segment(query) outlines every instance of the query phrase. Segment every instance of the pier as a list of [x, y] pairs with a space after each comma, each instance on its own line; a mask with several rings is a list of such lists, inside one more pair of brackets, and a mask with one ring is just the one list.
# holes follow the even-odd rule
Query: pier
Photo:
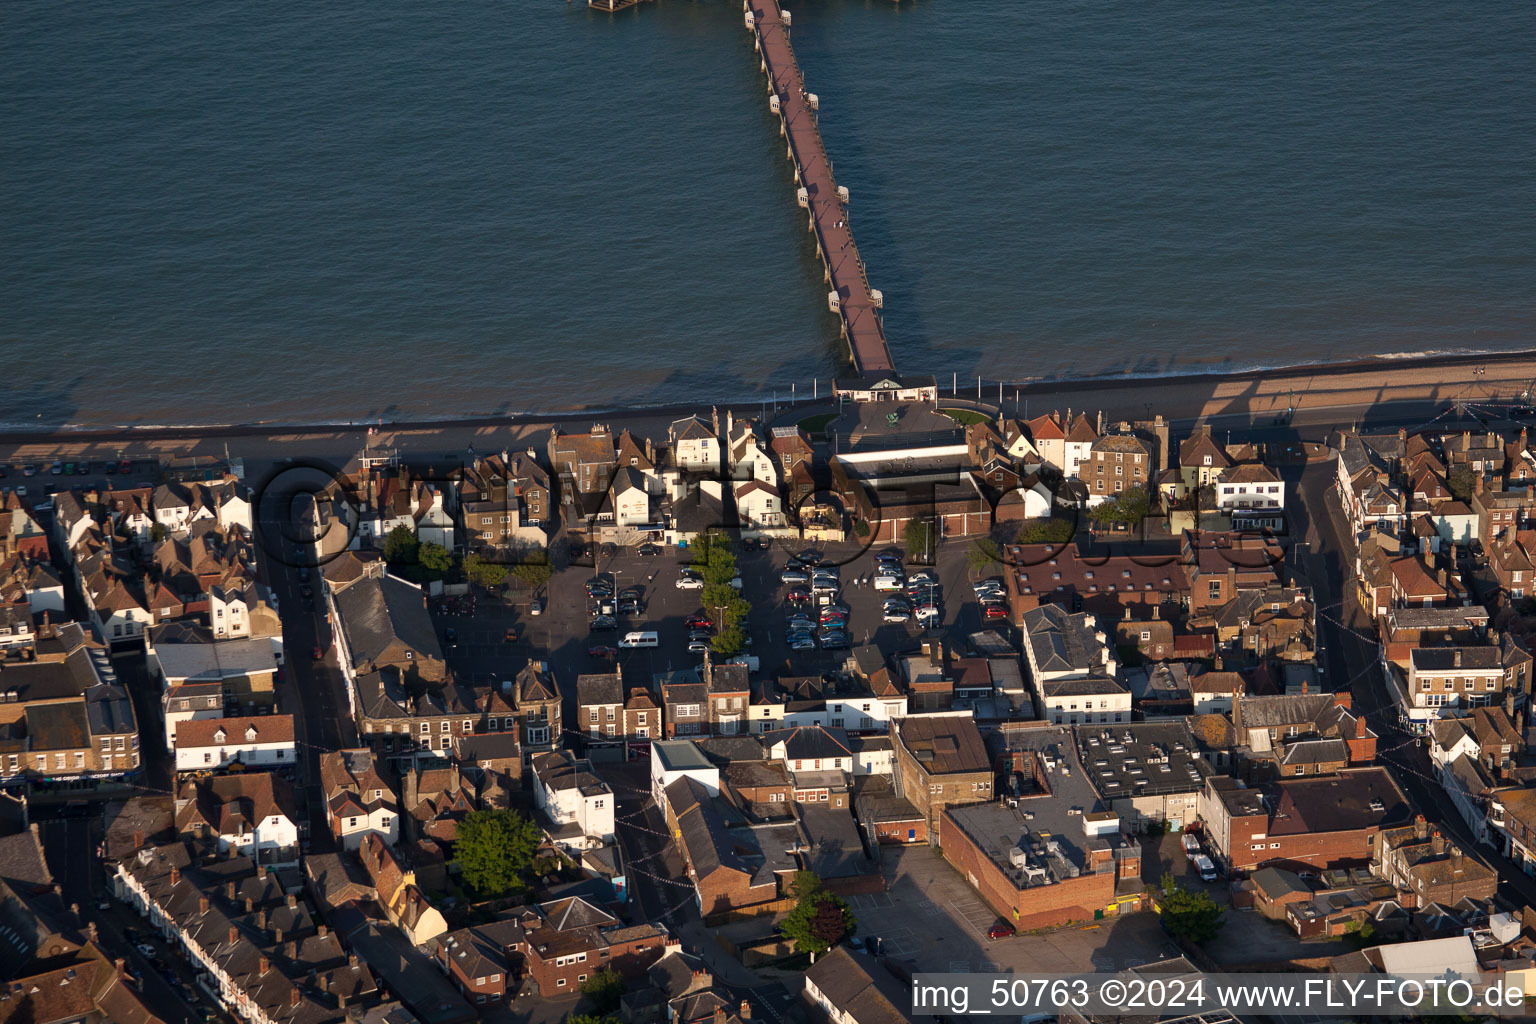
[[745, 26], [754, 33], [768, 87], [768, 107], [779, 118], [788, 156], [793, 165], [800, 205], [808, 210], [809, 228], [816, 237], [818, 255], [824, 264], [829, 306], [842, 320], [842, 335], [848, 340], [854, 369], [859, 373], [895, 370], [879, 314], [884, 297], [870, 286], [848, 220], [849, 191], [837, 186], [817, 123], [818, 97], [808, 92], [789, 40], [792, 16], [781, 9], [778, 0], [743, 0]]

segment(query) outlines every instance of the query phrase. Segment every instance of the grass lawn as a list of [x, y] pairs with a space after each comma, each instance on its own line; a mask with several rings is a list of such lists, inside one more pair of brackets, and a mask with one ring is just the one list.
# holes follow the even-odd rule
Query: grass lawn
[[938, 410], [962, 425], [968, 425], [990, 421], [990, 417], [984, 414], [970, 410], [956, 409], [943, 409]]
[[798, 422], [798, 426], [813, 437], [822, 435], [830, 422], [837, 418], [838, 413], [827, 413], [809, 417]]

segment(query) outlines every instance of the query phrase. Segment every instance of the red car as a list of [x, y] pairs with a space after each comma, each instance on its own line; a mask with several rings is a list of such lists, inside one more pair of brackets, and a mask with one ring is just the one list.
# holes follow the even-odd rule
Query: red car
[[786, 593], [786, 600], [792, 603], [807, 603], [813, 598], [809, 590], [801, 589], [792, 589]]
[[609, 659], [617, 657], [618, 653], [617, 648], [607, 645], [594, 645], [589, 648], [588, 653], [590, 657], [604, 659]]
[[713, 623], [711, 619], [706, 616], [700, 615], [694, 615], [687, 620], [687, 625], [689, 629], [709, 629], [713, 628]]
[[990, 620], [1007, 618], [1008, 614], [1007, 608], [1001, 605], [986, 605], [983, 610], [984, 618]]
[[1016, 934], [1016, 930], [1014, 926], [1005, 921], [998, 921], [992, 925], [988, 932], [989, 939], [1000, 939], [1010, 937]]

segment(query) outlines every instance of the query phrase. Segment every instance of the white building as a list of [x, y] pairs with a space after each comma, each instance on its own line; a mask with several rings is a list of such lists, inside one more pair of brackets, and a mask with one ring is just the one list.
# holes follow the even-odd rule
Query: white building
[[227, 768], [237, 760], [247, 768], [289, 767], [297, 763], [293, 715], [262, 716], [181, 721], [176, 728], [175, 756], [177, 773], [209, 772]]
[[649, 484], [644, 474], [634, 467], [620, 467], [615, 473], [611, 490], [611, 501], [614, 525], [622, 527], [647, 525], [652, 522], [651, 518]]
[[736, 485], [735, 491], [738, 519], [742, 526], [771, 528], [784, 525], [785, 518], [781, 497], [777, 489], [770, 484], [753, 480]]
[[261, 864], [298, 863], [300, 856], [298, 814], [294, 801], [291, 784], [285, 778], [265, 772], [246, 772], [184, 782], [177, 793], [175, 822], [178, 833], [203, 841], [216, 841], [218, 851], [251, 857]]
[[1217, 510], [1232, 517], [1234, 529], [1282, 528], [1284, 524], [1285, 484], [1273, 469], [1260, 463], [1242, 463], [1223, 469], [1212, 485]]
[[691, 777], [701, 784], [712, 797], [720, 794], [720, 775], [718, 767], [706, 758], [698, 746], [690, 740], [658, 740], [651, 743], [651, 789], [653, 797], [665, 817], [667, 805], [665, 791], [672, 783], [683, 777]]
[[776, 486], [778, 481], [776, 466], [761, 444], [751, 422], [747, 420], [733, 421], [731, 414], [727, 412], [727, 433], [729, 440], [728, 472], [732, 480], [739, 482], [754, 481], [771, 486]]
[[1095, 617], [1088, 613], [1071, 613], [1056, 604], [1039, 606], [1024, 613], [1022, 624], [1024, 636], [1023, 646], [1032, 680], [1039, 695], [1046, 719], [1055, 724], [1097, 724], [1131, 721], [1132, 694], [1117, 680], [1119, 665], [1105, 634], [1097, 630]]
[[423, 485], [424, 492], [416, 523], [416, 531], [419, 542], [434, 543], [452, 551], [455, 543], [455, 526], [453, 516], [446, 506], [442, 489], [434, 485]]
[[669, 428], [669, 437], [672, 447], [674, 465], [682, 470], [718, 472], [721, 463], [721, 453], [719, 441], [714, 432], [696, 416], [690, 416], [672, 423]]
[[615, 838], [614, 795], [608, 784], [596, 776], [589, 761], [576, 758], [561, 749], [536, 755], [532, 760], [533, 789], [536, 806], [554, 823], [549, 835], [557, 844], [570, 851], [593, 849], [612, 843]]

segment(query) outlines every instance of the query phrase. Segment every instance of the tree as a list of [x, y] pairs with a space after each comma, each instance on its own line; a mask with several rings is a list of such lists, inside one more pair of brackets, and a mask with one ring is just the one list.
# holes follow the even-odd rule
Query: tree
[[1131, 526], [1139, 524], [1150, 512], [1150, 497], [1144, 488], [1132, 488], [1091, 508], [1088, 515], [1097, 523]]
[[385, 561], [393, 565], [413, 564], [417, 561], [419, 546], [417, 539], [409, 527], [402, 525], [392, 529], [386, 537], [383, 550]]
[[508, 575], [508, 568], [503, 564], [486, 561], [478, 554], [470, 553], [463, 559], [463, 567], [467, 578], [473, 583], [483, 587], [491, 587], [499, 585], [505, 581]]
[[610, 1015], [584, 1014], [572, 1013], [566, 1016], [564, 1024], [616, 1024], [616, 1018]]
[[1159, 901], [1163, 926], [1168, 933], [1196, 944], [1204, 943], [1214, 939], [1224, 925], [1224, 912], [1205, 891], [1189, 891], [1178, 884], [1170, 872], [1163, 876]]
[[723, 658], [731, 658], [741, 653], [745, 646], [745, 636], [742, 627], [750, 612], [750, 604], [732, 584], [739, 574], [730, 538], [721, 531], [711, 530], [700, 536], [696, 543], [692, 566], [699, 571], [704, 584], [701, 594], [702, 605], [716, 614], [717, 633], [711, 640], [711, 651]]
[[417, 561], [423, 568], [441, 573], [446, 571], [452, 566], [452, 555], [445, 546], [432, 542], [423, 542], [417, 548]]
[[587, 981], [580, 983], [580, 991], [591, 999], [595, 1010], [600, 1014], [608, 1014], [618, 1009], [624, 988], [624, 979], [618, 971], [611, 967], [605, 967], [590, 976]]
[[1015, 540], [1019, 544], [1035, 544], [1040, 543], [1065, 544], [1071, 541], [1076, 531], [1076, 525], [1072, 520], [1052, 517], [1051, 518], [1030, 520], [1021, 528]]
[[909, 560], [922, 563], [928, 562], [933, 555], [936, 538], [933, 525], [929, 520], [918, 518], [910, 519], [904, 529], [903, 538]]
[[1447, 475], [1447, 485], [1453, 497], [1457, 500], [1463, 502], [1470, 502], [1475, 486], [1475, 475], [1471, 466], [1463, 462], [1453, 467]]
[[522, 887], [522, 876], [532, 867], [540, 842], [540, 831], [530, 820], [510, 810], [471, 811], [458, 826], [455, 856], [463, 881], [481, 898], [493, 898], [509, 894]]
[[781, 924], [781, 933], [795, 943], [797, 950], [810, 952], [814, 954], [824, 952], [853, 932], [856, 926], [856, 917], [842, 898], [825, 890], [817, 876], [809, 871], [796, 872], [792, 887], [797, 903]]
[[157, 544], [165, 540], [167, 533], [166, 527], [162, 523], [156, 522], [151, 525], [149, 533], [151, 541]]
[[538, 550], [532, 552], [512, 566], [510, 575], [531, 590], [537, 590], [547, 585], [553, 572], [547, 551]]
[[967, 551], [967, 562], [968, 568], [978, 573], [989, 571], [1002, 564], [1002, 555], [997, 543], [989, 538], [983, 538], [974, 542]]

